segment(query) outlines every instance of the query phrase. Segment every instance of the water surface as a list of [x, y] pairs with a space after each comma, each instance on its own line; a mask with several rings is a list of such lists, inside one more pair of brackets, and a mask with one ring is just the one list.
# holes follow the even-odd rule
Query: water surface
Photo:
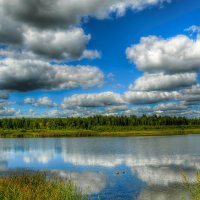
[[0, 139], [0, 174], [7, 174], [13, 171], [19, 171], [23, 169], [34, 170], [43, 170], [71, 180], [80, 188], [84, 191], [90, 194], [90, 199], [98, 199], [98, 195], [101, 200], [130, 200], [180, 200], [180, 196], [184, 193], [183, 188], [181, 184], [182, 180], [180, 173], [183, 169], [192, 180], [197, 170], [200, 170], [200, 135], [189, 135], [187, 136], [153, 137], [135, 137], [113, 138], [54, 138], [32, 139]]

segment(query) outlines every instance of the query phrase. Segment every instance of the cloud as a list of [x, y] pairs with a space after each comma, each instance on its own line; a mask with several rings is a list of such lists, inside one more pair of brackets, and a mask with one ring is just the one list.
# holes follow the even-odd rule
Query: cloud
[[133, 91], [156, 91], [160, 90], [164, 91], [169, 90], [174, 90], [193, 85], [196, 83], [197, 75], [196, 73], [182, 73], [178, 74], [169, 75], [161, 74], [145, 74], [141, 77], [137, 79], [134, 83], [135, 84], [130, 85], [129, 89]]
[[15, 103], [17, 102], [13, 102], [9, 101], [9, 93], [6, 91], [0, 91], [0, 116], [1, 118], [8, 117], [17, 117], [19, 115], [20, 111], [14, 108], [11, 108], [10, 106]]
[[0, 100], [7, 100], [9, 97], [9, 93], [6, 91], [0, 91]]
[[35, 99], [30, 97], [26, 98], [24, 100], [25, 105], [26, 104], [31, 104], [35, 103]]
[[124, 93], [124, 98], [128, 103], [133, 104], [151, 104], [166, 101], [172, 100], [177, 98], [178, 92], [167, 92], [149, 91], [150, 92], [142, 91], [128, 91]]
[[90, 59], [94, 59], [101, 58], [101, 53], [99, 51], [95, 50], [84, 50], [81, 57], [79, 58], [82, 59], [86, 58]]
[[107, 106], [106, 109], [107, 111], [112, 112], [119, 111], [123, 111], [128, 109], [128, 106], [126, 105], [113, 105], [115, 106], [111, 105], [113, 106]]
[[125, 14], [126, 10], [130, 8], [130, 9], [135, 10], [142, 10], [149, 6], [153, 6], [157, 4], [163, 5], [162, 4], [165, 2], [169, 3], [172, 1], [170, 0], [154, 0], [148, 1], [150, 0], [126, 0], [124, 1], [122, 0], [117, 2], [111, 6], [110, 11], [112, 11], [116, 12], [117, 16], [123, 16]]
[[[23, 41], [23, 36], [22, 32], [23, 32], [21, 25], [17, 22], [13, 21], [10, 17], [3, 15], [2, 10], [0, 7], [0, 43], [6, 43], [10, 44], [10, 43], [14, 45], [21, 44]], [[0, 5], [1, 7], [1, 3]]]
[[9, 93], [6, 91], [0, 91], [0, 116], [1, 118], [6, 117], [12, 117], [19, 116], [17, 115], [21, 112], [20, 111], [14, 108], [9, 107], [16, 102], [13, 102], [9, 101]]
[[4, 108], [0, 108], [0, 117], [17, 117], [19, 113], [19, 110], [14, 109], [16, 108], [2, 107]]
[[182, 90], [182, 93], [185, 94], [195, 95], [200, 94], [200, 84], [196, 84], [198, 85], [195, 85], [189, 88]]
[[[45, 113], [44, 114], [45, 117], [87, 117], [99, 115], [107, 115], [107, 112], [104, 111], [104, 109], [100, 109], [97, 107], [81, 107], [71, 106], [64, 105], [62, 102], [61, 106], [56, 109], [55, 109], [48, 111]], [[64, 107], [65, 106], [67, 107]]]
[[37, 99], [31, 98], [29, 97], [24, 99], [24, 104], [30, 104], [36, 107], [54, 107], [58, 105], [52, 101], [49, 97], [45, 96], [46, 97], [42, 97], [36, 100]]
[[[72, 105], [72, 103], [67, 103], [69, 102], [62, 103], [62, 108], [58, 107], [57, 109], [51, 110], [46, 112], [44, 116], [49, 117], [87, 117], [92, 116], [99, 115], [110, 116], [108, 115], [117, 116], [125, 116], [136, 115], [140, 116], [144, 114], [149, 115], [156, 114], [154, 115], [166, 116], [164, 115], [171, 116], [188, 116], [197, 117], [200, 113], [198, 110], [193, 110], [191, 105], [187, 105], [184, 101], [180, 101], [168, 102], [166, 102], [171, 100], [167, 98], [164, 100], [162, 99], [161, 101], [156, 99], [157, 98], [151, 99], [146, 98], [139, 101], [141, 101], [141, 102], [134, 100], [134, 102], [124, 102], [124, 104], [99, 106], [99, 105], [92, 103], [93, 107], [88, 105], [87, 104], [87, 108], [85, 105], [78, 106], [81, 105], [77, 103], [77, 102]], [[157, 104], [155, 105], [150, 105], [148, 104]], [[163, 101], [165, 103], [159, 103]]]
[[141, 10], [149, 6], [153, 6], [158, 4], [161, 5], [165, 2], [171, 2], [168, 0], [112, 0], [81, 0], [83, 1], [75, 0], [70, 1], [60, 0], [55, 1], [51, 0], [47, 1], [43, 0], [13, 0], [12, 2], [5, 0], [0, 0], [0, 42], [8, 45], [10, 44], [16, 47], [24, 48], [46, 57], [53, 59], [68, 59], [99, 58], [101, 54], [96, 51], [86, 50], [86, 46], [90, 39], [91, 35], [85, 35], [83, 30], [79, 27], [84, 19], [90, 17], [94, 17], [98, 19], [104, 19], [110, 17], [110, 13], [115, 13], [119, 16], [120, 15], [124, 14], [126, 10], [130, 8], [133, 10]]
[[78, 114], [75, 110], [65, 109], [60, 109], [62, 110], [54, 109], [56, 110], [51, 110], [46, 113], [47, 116], [50, 117], [68, 117], [79, 116], [76, 114]]
[[142, 106], [139, 104], [136, 106], [129, 106], [121, 113], [119, 114], [128, 115], [136, 115], [140, 116], [144, 114], [146, 115], [150, 115], [169, 116], [189, 116], [193, 115], [193, 117], [198, 115], [199, 114], [198, 112], [194, 113], [191, 106], [186, 105], [185, 102], [181, 101], [175, 101], [173, 102], [169, 102], [159, 103], [154, 106], [148, 105]]
[[172, 38], [164, 39], [159, 37], [153, 36], [145, 37], [141, 38], [140, 43], [136, 45], [129, 47], [126, 51], [127, 57], [131, 62], [135, 63], [138, 68], [146, 72], [159, 72], [172, 73], [192, 71], [198, 71], [200, 68], [200, 35], [194, 40], [184, 35], [178, 35]]
[[194, 25], [193, 25], [188, 28], [184, 30], [187, 32], [196, 33], [200, 33], [200, 26]]
[[[7, 44], [12, 43], [16, 43], [15, 46], [10, 47], [10, 54], [17, 54], [17, 51], [14, 49], [23, 48], [22, 52], [23, 52], [25, 57], [32, 53], [34, 57], [38, 56], [39, 59], [67, 60], [95, 59], [101, 57], [101, 53], [96, 50], [90, 50], [86, 49], [87, 45], [91, 38], [91, 35], [86, 35], [82, 28], [71, 28], [67, 30], [42, 30], [34, 29], [29, 27], [28, 29], [23, 31], [19, 29], [20, 32], [23, 32], [23, 36], [18, 37], [17, 33], [13, 34], [15, 30], [11, 30], [4, 29], [0, 24], [0, 38], [0, 42]], [[1, 29], [6, 31], [1, 33]], [[1, 53], [3, 53], [2, 51], [1, 49]], [[3, 33], [5, 36], [4, 38]], [[2, 38], [1, 36], [2, 33]]]
[[124, 103], [124, 102], [120, 94], [115, 93], [111, 92], [102, 92], [104, 93], [86, 94], [79, 94], [73, 95], [70, 97], [65, 98], [62, 104], [63, 109], [64, 108], [71, 107], [99, 107], [112, 105], [116, 105]]
[[42, 107], [40, 106], [49, 107], [55, 107], [57, 104], [52, 101], [49, 97], [41, 97], [43, 98], [39, 98], [36, 104], [37, 107]]
[[187, 105], [192, 105], [199, 104], [200, 102], [200, 85], [198, 84], [196, 85], [195, 85], [189, 88], [185, 89], [181, 91], [178, 99], [181, 101], [185, 101], [183, 102]]
[[182, 103], [172, 102], [170, 103], [165, 103], [165, 104], [163, 103], [156, 106], [154, 108], [155, 111], [163, 111], [161, 112], [168, 111], [175, 111], [179, 112], [182, 111], [180, 110], [185, 111], [190, 108], [187, 107], [187, 106]]
[[35, 53], [42, 56], [52, 59], [60, 60], [65, 59], [69, 60], [76, 59], [81, 58], [79, 57], [86, 58], [95, 58], [99, 56], [97, 51], [93, 52], [94, 51], [85, 50], [87, 44], [91, 38], [91, 36], [89, 35], [85, 35], [83, 29], [79, 28], [73, 28], [66, 31], [55, 31], [50, 30], [40, 31], [36, 29], [29, 29], [28, 31], [24, 33], [24, 45], [26, 49]]
[[[136, 44], [126, 49], [127, 58], [136, 65], [136, 67], [144, 72], [144, 75], [135, 80], [135, 82], [129, 86], [129, 91], [125, 92], [125, 98], [129, 103], [136, 104], [143, 104], [160, 103], [166, 101], [172, 100], [176, 102], [165, 104], [161, 104], [145, 112], [150, 113], [154, 113], [162, 115], [170, 115], [189, 116], [192, 112], [196, 117], [199, 114], [191, 111], [189, 115], [188, 111], [190, 108], [192, 111], [192, 106], [199, 103], [200, 95], [196, 93], [191, 95], [191, 91], [198, 91], [197, 78], [197, 73], [200, 68], [200, 36], [198, 35], [196, 39], [192, 39], [185, 35], [177, 35], [177, 36], [165, 39], [160, 37], [154, 36], [142, 37], [139, 44]], [[197, 29], [197, 26], [189, 29]], [[125, 112], [132, 112], [130, 109]]]
[[[194, 105], [198, 105], [200, 102], [199, 87], [197, 85], [188, 88], [176, 91], [133, 91], [129, 90], [124, 93], [104, 92], [99, 93], [77, 94], [64, 98], [64, 99], [60, 106], [53, 110], [47, 111], [42, 115], [48, 117], [85, 117], [97, 115], [133, 115], [131, 114], [140, 115], [145, 114], [150, 115], [154, 114], [164, 116], [162, 115], [179, 116], [198, 117], [200, 113], [197, 109], [195, 111], [193, 108]], [[28, 98], [24, 101], [37, 107], [38, 106], [53, 107], [57, 105], [49, 99], [52, 102], [46, 105], [39, 104], [37, 99]], [[149, 104], [156, 104], [152, 105]]]
[[77, 88], [81, 87], [86, 88], [95, 86], [99, 86], [103, 84], [104, 75], [101, 70], [96, 67], [86, 66], [79, 66], [73, 67], [75, 66], [59, 65], [52, 65], [42, 61], [38, 60], [25, 59], [21, 60], [11, 58], [7, 58], [0, 61], [0, 90], [20, 91], [25, 92], [25, 91], [40, 90], [57, 90]]
[[83, 1], [75, 0], [71, 1], [59, 0], [58, 1], [50, 0], [48, 2], [43, 0], [34, 0], [36, 1], [28, 0], [13, 0], [12, 2], [5, 0], [1, 0], [0, 5], [5, 15], [9, 16], [16, 20], [32, 26], [37, 27], [42, 29], [53, 28], [53, 29], [58, 28], [70, 26], [78, 23], [82, 17], [86, 17], [91, 16], [101, 19], [108, 18], [109, 14], [115, 12], [119, 15], [123, 15], [127, 9], [131, 8], [133, 10], [141, 10], [149, 6], [153, 6], [159, 4], [161, 5], [166, 2], [170, 3], [170, 0], [117, 0], [81, 0]]

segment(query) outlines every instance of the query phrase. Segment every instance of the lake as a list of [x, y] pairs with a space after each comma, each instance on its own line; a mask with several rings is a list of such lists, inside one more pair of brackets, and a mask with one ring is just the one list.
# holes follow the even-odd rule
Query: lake
[[181, 172], [184, 171], [191, 179], [194, 179], [196, 171], [200, 169], [200, 135], [187, 135], [189, 136], [151, 137], [133, 137], [111, 138], [54, 138], [32, 139], [0, 139], [0, 175], [8, 174], [14, 171], [20, 172], [22, 169], [33, 170], [44, 170], [51, 174], [55, 174], [66, 179], [70, 179], [81, 189], [89, 194], [91, 199], [98, 199], [99, 196], [101, 200], [158, 200], [180, 200], [181, 195], [185, 193], [181, 184], [182, 180]]

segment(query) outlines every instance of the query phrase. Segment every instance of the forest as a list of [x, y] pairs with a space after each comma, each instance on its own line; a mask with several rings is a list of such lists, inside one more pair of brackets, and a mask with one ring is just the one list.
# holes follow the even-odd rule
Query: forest
[[139, 117], [134, 115], [129, 116], [97, 116], [81, 118], [82, 117], [73, 118], [75, 117], [67, 118], [11, 118], [6, 118], [0, 119], [0, 129], [23, 129], [27, 130], [48, 129], [54, 130], [75, 129], [82, 129], [91, 130], [100, 127], [125, 127], [129, 128], [133, 127], [158, 127], [169, 126], [169, 127], [173, 126], [177, 127], [181, 126], [186, 127], [192, 126], [196, 126], [200, 125], [200, 119], [191, 119], [184, 117], [159, 116], [155, 115], [149, 116], [143, 115]]

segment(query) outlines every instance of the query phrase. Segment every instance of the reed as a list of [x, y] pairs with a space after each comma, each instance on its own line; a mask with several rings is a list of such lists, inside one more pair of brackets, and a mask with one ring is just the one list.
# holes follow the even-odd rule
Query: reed
[[[183, 183], [186, 190], [190, 195], [192, 198], [192, 200], [200, 200], [200, 172], [197, 172], [196, 175], [196, 180], [192, 182], [191, 182], [187, 176], [183, 173]], [[181, 200], [188, 200], [184, 197], [183, 196]]]
[[77, 189], [73, 183], [69, 182], [67, 182], [67, 183], [60, 179], [48, 180], [45, 174], [41, 173], [35, 173], [33, 174], [26, 174], [18, 176], [5, 177], [1, 177], [0, 180], [0, 200], [86, 200], [87, 196], [83, 194]]

